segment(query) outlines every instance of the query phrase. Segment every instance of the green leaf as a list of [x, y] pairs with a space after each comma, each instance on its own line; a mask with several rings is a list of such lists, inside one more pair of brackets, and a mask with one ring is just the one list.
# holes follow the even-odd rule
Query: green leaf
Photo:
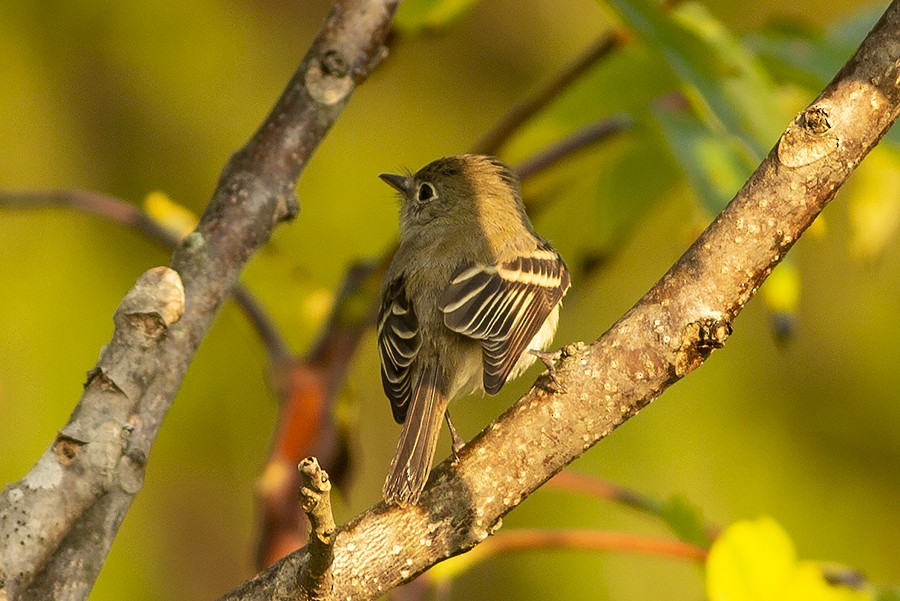
[[900, 601], [900, 587], [892, 586], [881, 586], [876, 588], [873, 598], [874, 601]]
[[[577, 268], [579, 260], [590, 264], [601, 262], [616, 252], [642, 218], [677, 185], [679, 174], [671, 160], [654, 161], [652, 174], [648, 176], [647, 156], [666, 156], [665, 147], [653, 130], [638, 126], [627, 134], [593, 149], [569, 158], [527, 185], [526, 194], [532, 200], [543, 201], [555, 197], [552, 208], [540, 213], [538, 228], [568, 260], [570, 268]], [[578, 219], [571, 219], [572, 214], [580, 215]]]
[[718, 214], [728, 203], [750, 175], [756, 163], [755, 159], [746, 152], [746, 147], [733, 136], [727, 133], [715, 133], [695, 116], [687, 112], [665, 107], [660, 104], [654, 116], [699, 202], [712, 215]]
[[404, 0], [401, 4], [394, 19], [394, 25], [404, 33], [413, 34], [420, 33], [424, 31], [434, 31], [452, 26], [461, 18], [476, 4], [478, 0]]
[[775, 23], [746, 37], [746, 42], [769, 68], [771, 73], [784, 80], [806, 86], [817, 92], [828, 83], [853, 53], [880, 16], [884, 7], [870, 7], [838, 23], [824, 31], [799, 21], [783, 21]]
[[677, 172], [669, 162], [661, 161], [654, 165], [652, 177], [647, 176], [646, 157], [653, 154], [654, 139], [645, 132], [636, 132], [623, 146], [622, 151], [608, 161], [601, 173], [589, 184], [592, 188], [584, 198], [593, 198], [596, 221], [594, 225], [601, 239], [606, 239], [612, 247], [618, 246], [652, 207], [662, 199], [677, 177]]
[[[792, 83], [806, 88], [812, 93], [817, 93], [828, 83], [851, 56], [882, 14], [883, 6], [873, 6], [860, 11], [824, 30], [809, 25], [801, 21], [780, 21], [745, 37], [746, 45], [753, 50], [772, 75], [780, 81]], [[882, 141], [900, 150], [900, 128], [892, 128]]]
[[812, 91], [821, 89], [849, 56], [848, 51], [830, 42], [824, 32], [805, 23], [792, 23], [780, 22], [746, 37], [747, 44], [755, 50], [772, 75], [780, 80], [801, 85], [808, 88]]
[[705, 522], [700, 508], [681, 495], [674, 495], [666, 501], [660, 509], [660, 516], [681, 540], [705, 547], [710, 544], [710, 538], [707, 533]]
[[585, 73], [562, 92], [559, 97], [546, 106], [516, 133], [515, 137], [504, 147], [503, 156], [512, 162], [531, 155], [538, 149], [554, 143], [582, 127], [614, 114], [627, 114], [643, 122], [649, 99], [669, 93], [678, 82], [667, 73], [659, 57], [636, 45], [630, 44], [618, 50]]
[[685, 2], [666, 12], [648, 0], [610, 0], [628, 25], [635, 30], [647, 45], [657, 49], [680, 80], [683, 93], [701, 119], [714, 131], [723, 129], [742, 140], [758, 162], [778, 138], [787, 119], [776, 103], [777, 89], [755, 55], [702, 6], [693, 2]]

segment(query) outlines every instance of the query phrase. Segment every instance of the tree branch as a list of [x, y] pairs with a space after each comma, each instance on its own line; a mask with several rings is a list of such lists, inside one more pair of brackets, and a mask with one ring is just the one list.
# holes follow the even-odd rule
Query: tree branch
[[[597, 142], [606, 139], [629, 129], [633, 126], [633, 121], [630, 116], [623, 114], [617, 114], [589, 124], [581, 128], [550, 146], [520, 162], [514, 169], [520, 179], [525, 180], [534, 176], [549, 168], [561, 160], [570, 156], [579, 150], [588, 147]], [[529, 203], [529, 208], [534, 208], [534, 203]]]
[[[817, 99], [790, 124], [775, 147], [728, 206], [660, 281], [604, 335], [590, 345], [578, 344], [567, 346], [556, 373], [566, 392], [550, 392], [538, 385], [461, 450], [458, 464], [445, 461], [433, 471], [419, 505], [402, 508], [377, 505], [340, 528], [335, 539], [333, 599], [374, 599], [443, 559], [470, 549], [500, 527], [503, 516], [543, 483], [699, 365], [729, 337], [732, 322], [772, 270], [896, 119], [900, 106], [900, 0], [895, 0], [853, 57]], [[276, 595], [300, 595], [293, 577], [306, 556], [303, 551], [294, 553], [222, 598], [228, 600], [268, 599]]]
[[[154, 270], [142, 276], [118, 309], [114, 336], [89, 378], [84, 394], [59, 436], [25, 478], [4, 488], [0, 501], [0, 599], [83, 599], [88, 595], [120, 523], [142, 483], [145, 463], [162, 421], [180, 385], [185, 372], [218, 309], [250, 256], [269, 238], [276, 224], [295, 215], [299, 211], [294, 193], [295, 180], [357, 86], [383, 57], [386, 32], [399, 0], [336, 0], [314, 43], [269, 116], [246, 146], [236, 153], [225, 168], [212, 199], [195, 231], [185, 238], [162, 277]], [[178, 289], [183, 289], [183, 315], [171, 319], [166, 310]], [[144, 308], [133, 312], [129, 301], [150, 294]]]
[[333, 584], [331, 571], [334, 537], [336, 528], [332, 512], [330, 499], [331, 485], [328, 474], [321, 469], [315, 457], [309, 457], [300, 463], [298, 470], [301, 476], [301, 485], [300, 492], [301, 506], [310, 523], [308, 548], [309, 558], [298, 577], [298, 581], [308, 597], [312, 599], [326, 598], [331, 591]]
[[483, 561], [493, 555], [499, 555], [512, 551], [535, 550], [545, 548], [564, 548], [582, 550], [630, 552], [683, 559], [702, 560], [707, 556], [707, 550], [696, 545], [677, 540], [659, 538], [627, 533], [587, 530], [564, 529], [560, 530], [515, 529], [492, 537], [472, 551], [471, 555], [477, 554], [472, 562]]

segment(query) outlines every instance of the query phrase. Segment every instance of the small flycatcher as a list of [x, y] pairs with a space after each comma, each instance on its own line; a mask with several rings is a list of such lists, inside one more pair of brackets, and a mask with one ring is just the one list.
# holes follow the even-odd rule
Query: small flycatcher
[[[389, 504], [415, 503], [426, 483], [441, 427], [450, 399], [479, 390], [495, 395], [507, 381], [520, 375], [551, 342], [557, 326], [560, 303], [570, 285], [570, 275], [559, 253], [535, 232], [523, 206], [519, 182], [507, 166], [492, 156], [462, 155], [434, 160], [413, 175], [381, 174], [381, 178], [400, 193], [400, 243], [383, 283], [377, 335], [383, 385], [396, 421], [404, 426], [382, 493]], [[456, 449], [462, 445], [447, 416]]]

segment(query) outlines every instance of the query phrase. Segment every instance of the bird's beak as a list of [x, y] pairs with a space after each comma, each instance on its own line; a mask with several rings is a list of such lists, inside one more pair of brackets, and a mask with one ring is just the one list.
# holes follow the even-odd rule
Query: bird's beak
[[407, 192], [408, 183], [408, 179], [406, 176], [394, 174], [385, 173], [378, 176], [389, 185], [398, 191], [404, 194]]

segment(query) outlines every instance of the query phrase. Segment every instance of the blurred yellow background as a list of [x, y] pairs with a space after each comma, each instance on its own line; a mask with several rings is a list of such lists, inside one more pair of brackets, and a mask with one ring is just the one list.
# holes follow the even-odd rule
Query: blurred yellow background
[[[793, 339], [777, 345], [759, 298], [741, 315], [724, 350], [578, 461], [573, 467], [659, 497], [682, 495], [720, 525], [761, 514], [773, 515], [790, 532], [802, 557], [837, 561], [859, 568], [875, 581], [900, 583], [897, 536], [900, 531], [900, 246], [894, 240], [873, 260], [862, 261], [852, 254], [848, 209], [840, 194], [827, 213], [827, 233], [801, 240], [791, 255], [804, 280]], [[329, 8], [322, 0], [127, 3], [6, 0], [0, 4], [0, 188], [81, 188], [115, 195], [136, 204], [157, 189], [196, 213], [202, 212], [225, 161], [252, 134], [282, 90]], [[379, 256], [396, 236], [396, 202], [376, 175], [467, 150], [517, 101], [536, 89], [609, 25], [609, 12], [590, 0], [484, 0], [445, 34], [394, 40], [392, 54], [359, 90], [302, 175], [297, 189], [302, 209], [297, 221], [283, 226], [245, 271], [245, 283], [258, 295], [296, 352], [312, 342], [347, 266], [356, 259]], [[91, 599], [213, 599], [252, 575], [256, 529], [253, 487], [266, 458], [276, 409], [263, 349], [241, 313], [229, 302], [201, 347], [151, 454], [145, 485], [123, 525]], [[86, 373], [111, 335], [113, 310], [139, 274], [169, 257], [144, 238], [97, 218], [60, 209], [0, 212], [0, 483], [18, 480], [45, 450], [77, 401]], [[558, 598], [695, 600], [703, 597], [702, 577], [695, 565], [662, 558], [568, 551], [511, 555], [482, 564], [453, 584], [450, 599]], [[697, 234], [699, 207], [682, 181], [663, 190], [656, 205], [613, 247], [602, 269], [573, 281], [556, 343], [595, 339], [663, 273]], [[338, 507], [341, 522], [376, 502], [398, 432], [381, 390], [373, 338], [369, 334], [351, 369], [344, 398], [354, 438], [354, 484]], [[552, 490], [541, 490], [504, 520], [504, 526], [599, 528], [671, 536], [661, 524], [627, 509]], [[828, 26], [869, 5], [855, 2], [739, 3], [717, 0], [706, 5], [740, 37], [777, 18], [800, 17], [809, 25]], [[460, 431], [470, 438], [527, 388], [534, 376], [515, 382], [496, 398], [462, 400], [453, 415]], [[574, 264], [579, 243], [567, 238], [582, 218], [585, 201], [575, 197], [543, 213], [535, 224]], [[598, 105], [619, 111], [629, 89], [608, 89], [596, 97]], [[618, 139], [596, 152], [614, 157], [635, 150]], [[659, 157], [643, 156], [635, 173], [653, 174]], [[531, 188], [544, 193], [556, 181], [549, 177]]]

